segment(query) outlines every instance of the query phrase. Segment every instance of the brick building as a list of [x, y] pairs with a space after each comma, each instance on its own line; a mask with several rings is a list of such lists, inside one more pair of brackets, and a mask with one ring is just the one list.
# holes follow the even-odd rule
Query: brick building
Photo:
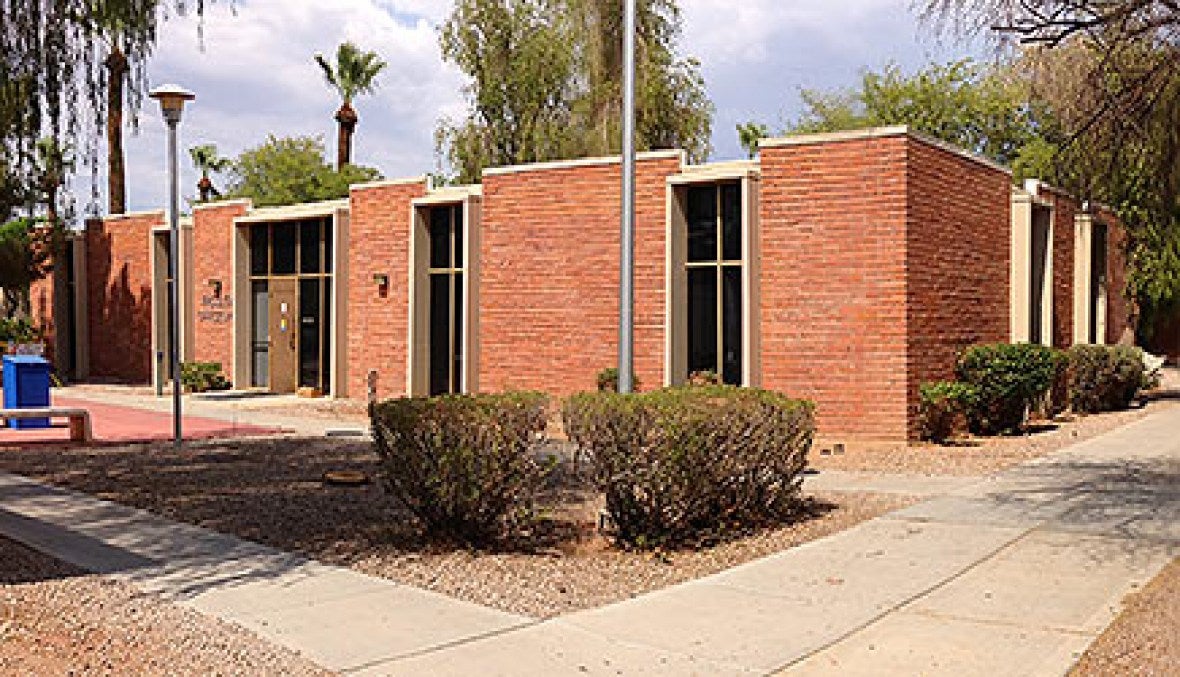
[[[678, 150], [640, 154], [637, 164], [635, 302], [636, 373], [644, 388], [683, 382], [692, 371], [712, 370], [731, 383], [762, 386], [815, 400], [823, 433], [864, 438], [903, 438], [916, 432], [918, 384], [951, 377], [956, 354], [972, 343], [1013, 340], [1057, 345], [1118, 341], [1128, 326], [1123, 233], [1116, 219], [1035, 181], [1015, 188], [1008, 169], [900, 127], [765, 140], [759, 160], [692, 166]], [[201, 205], [184, 223], [180, 272], [183, 360], [218, 361], [236, 386], [286, 392], [308, 386], [334, 397], [365, 398], [371, 372], [380, 396], [536, 388], [559, 396], [594, 387], [596, 372], [616, 362], [620, 161], [606, 158], [488, 169], [479, 186], [433, 187], [426, 177], [355, 185], [346, 200], [255, 210], [246, 200]], [[77, 377], [145, 382], [165, 378], [167, 237], [162, 211], [94, 221], [71, 250], [73, 262], [38, 287], [44, 322], [61, 328], [54, 343]]]

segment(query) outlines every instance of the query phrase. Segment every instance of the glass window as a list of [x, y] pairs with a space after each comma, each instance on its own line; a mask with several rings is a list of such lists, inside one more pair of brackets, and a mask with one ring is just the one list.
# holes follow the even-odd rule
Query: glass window
[[692, 186], [687, 189], [686, 209], [687, 235], [688, 239], [687, 256], [689, 262], [712, 261], [717, 259], [717, 208], [716, 191], [714, 186]]
[[688, 368], [689, 374], [700, 371], [717, 372], [717, 298], [716, 271], [714, 267], [689, 268], [688, 275]]
[[451, 348], [451, 286], [451, 276], [447, 274], [435, 274], [430, 276], [430, 346], [429, 353], [430, 395], [436, 395], [450, 392]]
[[322, 220], [312, 220], [299, 223], [300, 241], [300, 273], [305, 274], [315, 274], [321, 272], [321, 245], [322, 239], [321, 234]]
[[333, 222], [331, 218], [324, 220], [323, 233], [323, 265], [325, 273], [333, 273]]
[[268, 362], [269, 338], [269, 307], [268, 282], [264, 280], [257, 280], [252, 283], [252, 357], [251, 386], [256, 387], [266, 387], [269, 382]]
[[462, 389], [461, 378], [463, 366], [463, 343], [462, 339], [463, 333], [463, 273], [456, 273], [452, 279], [453, 307], [452, 336], [452, 353], [451, 392], [459, 393]]
[[446, 208], [435, 208], [430, 210], [430, 268], [451, 268], [451, 245], [452, 241], [451, 220], [451, 210]]
[[250, 226], [250, 274], [256, 276], [264, 276], [268, 274], [269, 268], [268, 262], [269, 250], [269, 226], [264, 224]]
[[460, 268], [464, 267], [464, 245], [463, 210], [462, 205], [456, 205], [449, 210], [453, 213], [452, 220], [454, 232], [454, 268]]
[[274, 223], [272, 229], [273, 244], [272, 275], [290, 275], [296, 273], [296, 252], [297, 224], [290, 222]]
[[720, 186], [721, 217], [723, 258], [727, 261], [740, 261], [742, 257], [742, 223], [741, 194], [740, 183], [728, 183]]
[[320, 280], [316, 278], [302, 278], [299, 284], [299, 387], [320, 387], [320, 306]]
[[332, 280], [329, 276], [322, 279], [323, 286], [322, 321], [321, 327], [322, 361], [320, 366], [321, 372], [321, 387], [327, 392], [331, 386], [330, 374], [331, 370], [331, 363], [332, 337], [331, 333], [332, 321]]
[[689, 374], [704, 371], [715, 373], [727, 384], [742, 384], [743, 350], [742, 231], [742, 191], [740, 181], [716, 184], [692, 186], [685, 190], [687, 257], [687, 365]]

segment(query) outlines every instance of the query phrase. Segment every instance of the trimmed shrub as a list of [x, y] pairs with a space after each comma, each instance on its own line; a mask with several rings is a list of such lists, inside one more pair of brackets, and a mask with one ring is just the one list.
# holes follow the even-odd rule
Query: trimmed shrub
[[181, 364], [181, 386], [193, 393], [198, 393], [213, 390], [224, 390], [230, 388], [232, 384], [222, 375], [222, 364], [215, 362], [190, 362]]
[[949, 381], [922, 384], [919, 389], [921, 431], [922, 439], [942, 444], [953, 434], [960, 418], [974, 407], [977, 396], [977, 389], [969, 384]]
[[1074, 411], [1081, 413], [1091, 413], [1124, 409], [1130, 405], [1138, 392], [1149, 380], [1141, 349], [1124, 346], [1078, 345], [1069, 349], [1069, 400]]
[[604, 494], [618, 543], [625, 546], [647, 548], [701, 543], [737, 531], [780, 521], [799, 508], [799, 490], [814, 432], [813, 405], [769, 391], [722, 386], [668, 388], [644, 394], [586, 393], [568, 398], [563, 410], [566, 432], [587, 460], [594, 483]]
[[[596, 377], [596, 385], [599, 392], [618, 392], [618, 382], [619, 372], [617, 368], [612, 367], [601, 370]], [[640, 382], [637, 376], [632, 373], [632, 384], [634, 390], [638, 390], [640, 386]]]
[[697, 387], [702, 386], [713, 386], [722, 385], [721, 377], [714, 371], [710, 370], [692, 372], [688, 377], [686, 385]]
[[480, 546], [517, 534], [536, 521], [537, 500], [555, 464], [538, 456], [539, 434], [545, 431], [547, 399], [542, 393], [519, 393], [456, 395], [427, 398], [400, 398], [377, 403], [370, 408], [376, 450], [381, 460], [381, 477], [384, 488], [417, 517], [429, 537]]
[[40, 340], [40, 332], [27, 318], [6, 318], [0, 317], [0, 342], [7, 343], [33, 343]]
[[975, 387], [976, 395], [973, 404], [967, 411], [968, 425], [973, 433], [991, 435], [1017, 431], [1024, 422], [1028, 412], [1049, 390], [1064, 358], [1062, 352], [1052, 348], [1028, 343], [1016, 344], [997, 343], [973, 346], [964, 351], [958, 362], [956, 369], [958, 380]]

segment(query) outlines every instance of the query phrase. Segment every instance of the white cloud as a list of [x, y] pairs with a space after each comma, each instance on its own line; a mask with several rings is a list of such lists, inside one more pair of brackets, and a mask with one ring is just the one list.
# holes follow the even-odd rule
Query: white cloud
[[[436, 28], [453, 6], [449, 0], [240, 0], [209, 4], [204, 22], [202, 50], [196, 17], [172, 17], [164, 24], [149, 71], [153, 83], [177, 81], [198, 93], [182, 125], [182, 149], [201, 142], [215, 142], [222, 154], [232, 155], [263, 140], [266, 134], [322, 134], [331, 155], [334, 147], [336, 95], [326, 87], [312, 57], [316, 51], [331, 53], [345, 39], [379, 52], [391, 65], [380, 77], [378, 92], [356, 102], [360, 118], [354, 150], [355, 161], [380, 168], [388, 176], [418, 175], [433, 168], [433, 131], [440, 116], [461, 114], [463, 76], [441, 62]], [[682, 50], [700, 59], [717, 112], [714, 137], [718, 158], [738, 155], [734, 124], [754, 117], [775, 125], [796, 113], [798, 88], [844, 86], [855, 81], [861, 69], [895, 61], [910, 66], [955, 53], [922, 36], [906, 0], [743, 0], [681, 0], [685, 31]], [[145, 103], [140, 135], [127, 138], [129, 203], [136, 210], [163, 204], [163, 126], [151, 101]], [[191, 196], [197, 178], [182, 154], [182, 191]], [[83, 194], [88, 177], [77, 181]]]

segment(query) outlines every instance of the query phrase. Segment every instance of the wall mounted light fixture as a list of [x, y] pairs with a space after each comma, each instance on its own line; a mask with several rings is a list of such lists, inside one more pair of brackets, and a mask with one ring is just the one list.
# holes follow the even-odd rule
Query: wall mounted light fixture
[[373, 275], [373, 279], [376, 284], [381, 287], [388, 287], [389, 281], [388, 274], [378, 273]]
[[213, 278], [207, 281], [208, 286], [211, 288], [213, 297], [216, 298], [221, 298], [222, 295], [223, 285], [221, 280]]

